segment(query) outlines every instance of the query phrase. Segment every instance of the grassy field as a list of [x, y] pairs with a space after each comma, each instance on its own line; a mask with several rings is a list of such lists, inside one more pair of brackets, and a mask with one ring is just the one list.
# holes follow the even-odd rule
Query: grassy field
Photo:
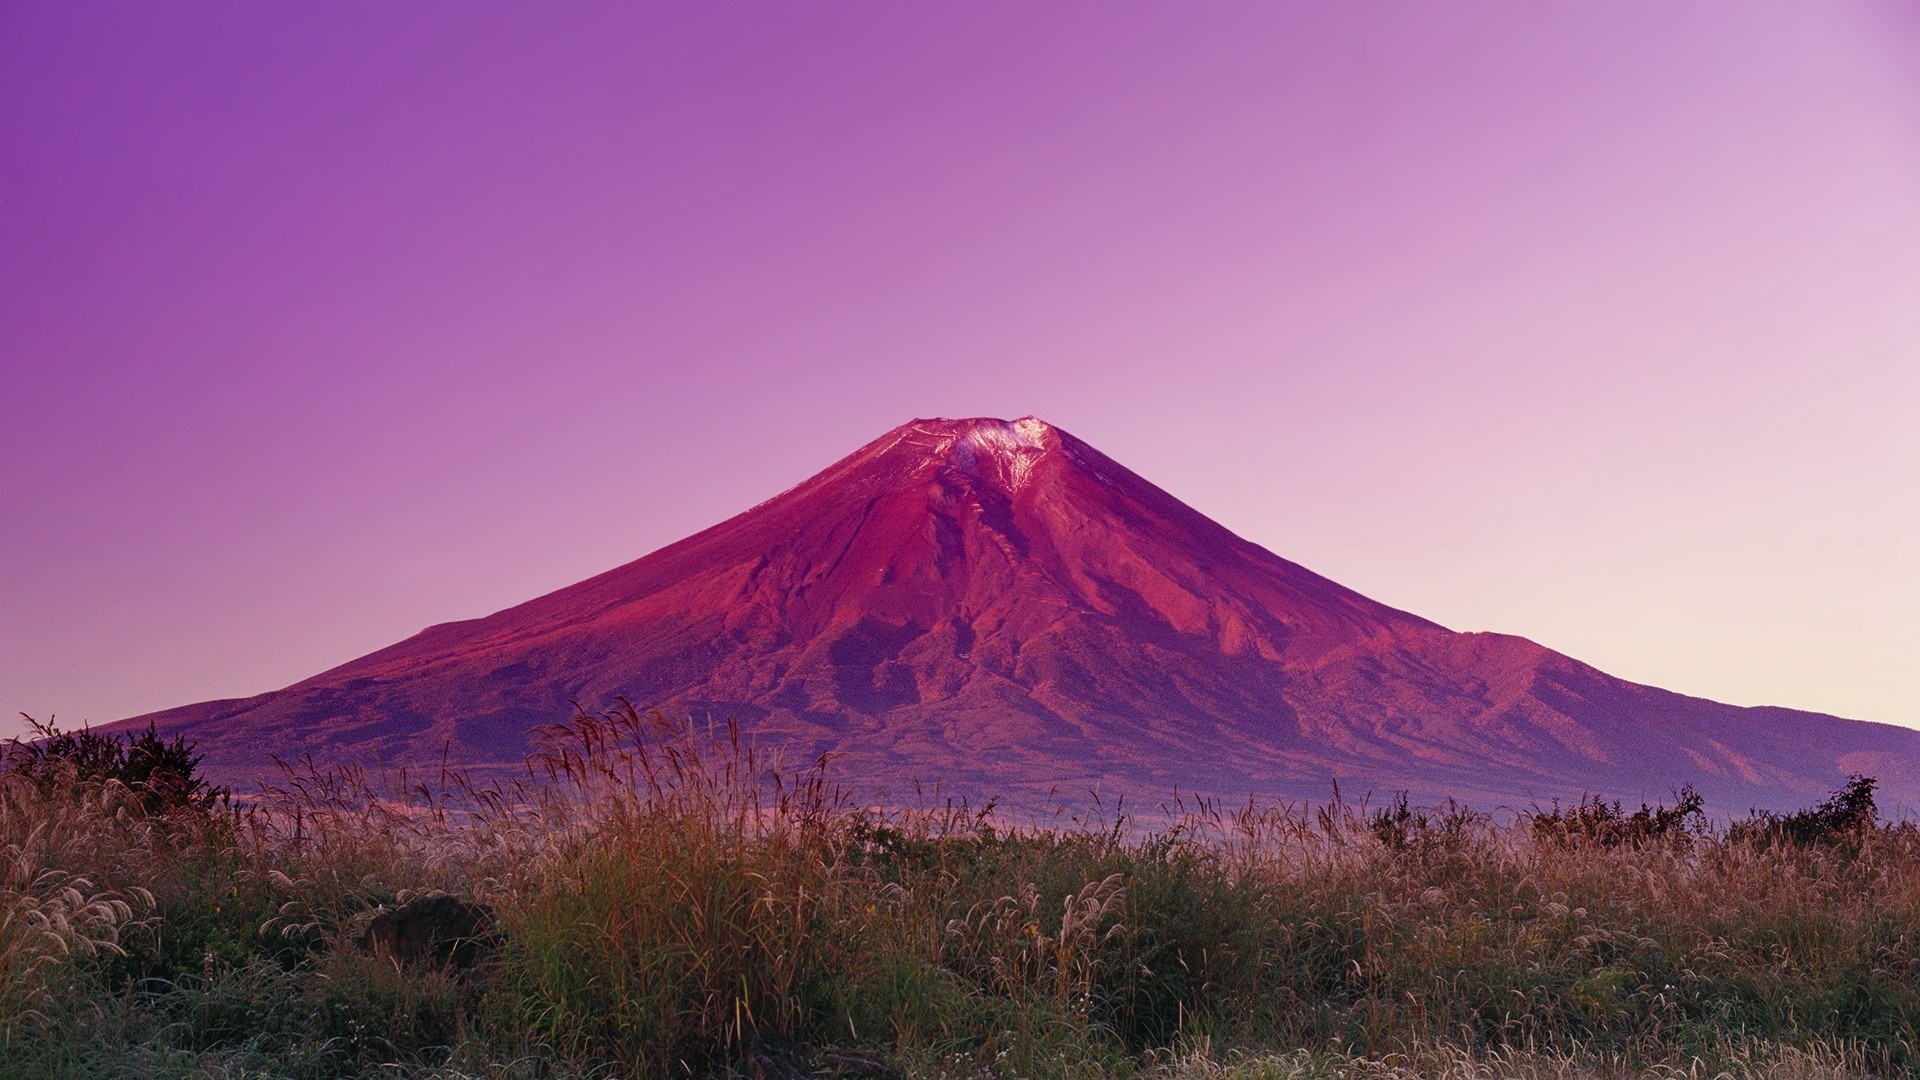
[[[1822, 1077], [1920, 1074], [1920, 829], [1876, 821], [1865, 782], [1800, 815], [1710, 827], [1693, 800], [1639, 814], [1596, 803], [1497, 823], [1460, 807], [1195, 807], [1164, 822], [1015, 824], [961, 807], [879, 813], [850, 803], [822, 768], [781, 773], [730, 732], [691, 732], [629, 710], [551, 729], [522, 786], [476, 788], [453, 777], [290, 774], [262, 800], [232, 805], [191, 778], [186, 747], [85, 738], [15, 747], [0, 780], [0, 1074], [9, 1077], [614, 1077], [666, 1075], [1040, 1077]], [[485, 907], [473, 966], [400, 961], [370, 933], [377, 913], [441, 891]]]

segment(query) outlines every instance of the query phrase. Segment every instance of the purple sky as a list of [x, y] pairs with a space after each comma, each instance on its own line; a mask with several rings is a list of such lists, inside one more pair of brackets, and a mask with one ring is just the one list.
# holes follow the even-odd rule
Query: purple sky
[[1245, 536], [1376, 598], [1456, 627], [1520, 633], [1622, 676], [1740, 704], [1777, 703], [1920, 727], [1920, 21], [1891, 3], [1298, 4], [84, 4], [14, 0], [0, 14], [0, 710], [94, 721], [281, 686], [441, 621], [480, 615], [617, 565], [752, 505], [914, 415], [1039, 415], [1074, 432]]

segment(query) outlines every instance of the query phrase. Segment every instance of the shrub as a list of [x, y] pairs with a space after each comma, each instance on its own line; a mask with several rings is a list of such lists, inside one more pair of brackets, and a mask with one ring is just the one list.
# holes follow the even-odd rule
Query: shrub
[[1642, 804], [1638, 810], [1627, 814], [1618, 800], [1610, 803], [1592, 795], [1565, 809], [1556, 804], [1548, 811], [1537, 811], [1527, 818], [1534, 836], [1545, 841], [1569, 844], [1596, 844], [1602, 847], [1638, 847], [1651, 843], [1683, 843], [1705, 829], [1704, 798], [1689, 785], [1677, 791], [1674, 806]]
[[196, 773], [201, 759], [182, 735], [165, 741], [151, 723], [144, 732], [107, 735], [85, 728], [78, 731], [62, 731], [52, 723], [25, 717], [38, 737], [30, 740], [8, 739], [2, 752], [6, 769], [29, 780], [42, 789], [96, 787], [115, 782], [134, 794], [142, 811], [154, 816], [179, 811], [207, 812], [229, 799], [228, 789], [214, 787]]
[[1865, 834], [1873, 830], [1878, 820], [1878, 812], [1873, 795], [1877, 783], [1874, 778], [1852, 773], [1845, 785], [1820, 804], [1783, 815], [1761, 811], [1736, 828], [1736, 835], [1744, 839], [1776, 842], [1800, 846], [1831, 845], [1856, 842]]
[[1410, 806], [1406, 793], [1401, 793], [1389, 806], [1374, 813], [1369, 822], [1369, 829], [1375, 841], [1392, 853], [1418, 860], [1427, 860], [1464, 853], [1479, 831], [1490, 823], [1487, 815], [1451, 800], [1441, 807]]

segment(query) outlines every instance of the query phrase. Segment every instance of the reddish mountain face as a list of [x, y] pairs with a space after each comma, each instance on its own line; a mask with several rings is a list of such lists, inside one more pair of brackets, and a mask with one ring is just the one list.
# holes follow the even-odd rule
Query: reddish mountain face
[[801, 762], [834, 751], [843, 782], [898, 794], [916, 779], [969, 795], [1105, 791], [1158, 800], [1178, 791], [1325, 799], [1333, 787], [1515, 806], [1588, 792], [1652, 799], [1692, 782], [1722, 811], [1802, 805], [1860, 771], [1877, 776], [1891, 802], [1920, 803], [1920, 732], [1783, 709], [1732, 707], [1625, 682], [1516, 636], [1458, 633], [1380, 604], [1241, 539], [1061, 429], [1028, 419], [917, 420], [890, 432], [804, 483], [730, 520], [615, 570], [480, 620], [446, 624], [277, 692], [135, 718], [195, 738], [221, 775], [246, 777], [276, 757], [486, 766], [519, 763], [531, 728], [622, 697], [700, 717], [737, 718], [751, 736]]

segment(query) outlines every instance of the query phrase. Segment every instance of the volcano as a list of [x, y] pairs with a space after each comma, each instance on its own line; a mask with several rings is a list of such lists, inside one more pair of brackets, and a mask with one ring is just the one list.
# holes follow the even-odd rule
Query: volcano
[[1860, 772], [1878, 777], [1887, 802], [1920, 802], [1920, 732], [1788, 709], [1734, 707], [1627, 682], [1514, 635], [1456, 632], [1370, 599], [1242, 539], [1065, 431], [1032, 417], [913, 420], [762, 505], [617, 569], [484, 618], [445, 624], [276, 692], [179, 708], [126, 721], [195, 739], [216, 776], [247, 778], [277, 759], [507, 768], [523, 760], [532, 728], [625, 699], [696, 719], [737, 720], [746, 735], [797, 763], [832, 753], [836, 779], [885, 797], [922, 784], [969, 796], [1104, 792], [1157, 800], [1175, 792], [1323, 800], [1340, 789], [1515, 806], [1594, 793], [1640, 800], [1692, 783], [1721, 812], [1803, 805]]

